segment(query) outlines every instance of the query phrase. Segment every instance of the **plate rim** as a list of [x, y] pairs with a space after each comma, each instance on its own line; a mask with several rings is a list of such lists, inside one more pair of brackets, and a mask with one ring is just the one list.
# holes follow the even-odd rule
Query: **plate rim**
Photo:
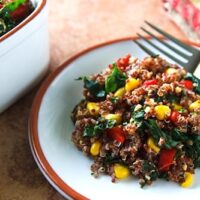
[[[47, 90], [51, 84], [60, 73], [65, 69], [75, 60], [85, 54], [99, 48], [116, 43], [121, 42], [133, 40], [137, 40], [140, 38], [137, 36], [133, 37], [127, 37], [111, 40], [98, 44], [92, 46], [85, 49], [69, 58], [53, 71], [49, 74], [40, 87], [34, 99], [31, 109], [29, 118], [28, 127], [29, 142], [33, 156], [39, 168], [44, 175], [48, 182], [60, 193], [64, 196], [68, 196], [74, 199], [81, 200], [89, 200], [89, 199], [81, 194], [77, 191], [76, 191], [67, 184], [62, 179], [53, 169], [47, 160], [44, 154], [40, 145], [39, 139], [38, 128], [38, 117], [41, 104], [43, 98], [46, 93]], [[186, 40], [181, 40], [190, 45], [193, 45], [197, 47], [200, 47], [200, 43], [190, 42], [192, 41]], [[146, 37], [147, 39], [151, 39], [151, 37]]]

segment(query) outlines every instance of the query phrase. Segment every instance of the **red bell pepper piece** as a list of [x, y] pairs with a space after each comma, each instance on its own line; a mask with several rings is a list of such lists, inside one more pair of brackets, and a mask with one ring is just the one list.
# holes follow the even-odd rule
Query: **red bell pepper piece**
[[118, 59], [117, 63], [116, 63], [119, 68], [123, 70], [124, 69], [129, 65], [129, 60], [131, 56], [130, 54], [126, 55], [125, 57]]
[[29, 9], [28, 4], [23, 4], [19, 6], [16, 10], [11, 13], [11, 19], [17, 22], [19, 22], [26, 18], [29, 14], [30, 10]]
[[172, 149], [166, 150], [168, 149], [162, 149], [160, 153], [159, 158], [158, 166], [160, 171], [168, 171], [173, 162], [175, 154], [176, 154], [176, 149]]
[[155, 79], [151, 80], [148, 80], [143, 83], [143, 85], [147, 87], [147, 86], [154, 85], [158, 84], [158, 81]]
[[4, 5], [0, 4], [0, 9], [4, 7], [2, 6]]
[[116, 142], [124, 143], [125, 139], [125, 134], [122, 128], [118, 127], [114, 127], [110, 129], [107, 129], [107, 133], [108, 137], [112, 139], [118, 141]]
[[194, 89], [193, 88], [193, 82], [189, 80], [183, 80], [180, 82], [181, 84], [182, 85], [186, 88], [190, 90]]
[[170, 120], [174, 123], [176, 123], [178, 120], [179, 115], [180, 117], [180, 113], [177, 111], [175, 110], [171, 112]]

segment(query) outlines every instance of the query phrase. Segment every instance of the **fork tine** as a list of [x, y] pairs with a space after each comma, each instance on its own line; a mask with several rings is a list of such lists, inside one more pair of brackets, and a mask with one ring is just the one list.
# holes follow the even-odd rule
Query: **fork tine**
[[196, 52], [196, 49], [188, 45], [187, 45], [174, 37], [171, 35], [165, 32], [159, 28], [149, 22], [145, 20], [146, 25], [147, 24], [152, 28], [158, 32], [174, 42], [175, 43], [179, 45], [187, 50], [191, 51], [192, 53]]
[[135, 43], [143, 50], [149, 55], [153, 57], [156, 57], [158, 55], [156, 54], [150, 50], [142, 44], [136, 40], [131, 40]]
[[160, 39], [152, 33], [145, 29], [146, 28], [141, 27], [142, 30], [153, 37], [155, 39], [161, 43], [165, 46], [167, 47], [178, 54], [184, 58], [188, 59], [190, 56], [189, 56], [185, 53], [184, 53], [176, 48], [170, 45], [163, 40]]
[[185, 63], [184, 63], [175, 57], [163, 50], [159, 47], [157, 46], [149, 40], [144, 37], [141, 35], [137, 33], [138, 36], [144, 40], [149, 44], [161, 52], [165, 55], [173, 60], [178, 63], [182, 66], [185, 66]]

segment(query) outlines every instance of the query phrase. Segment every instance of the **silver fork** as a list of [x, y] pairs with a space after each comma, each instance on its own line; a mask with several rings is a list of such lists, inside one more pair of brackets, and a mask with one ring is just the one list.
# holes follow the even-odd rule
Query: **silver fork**
[[[173, 42], [177, 45], [181, 47], [191, 54], [190, 55], [180, 50], [174, 46], [164, 40], [163, 40], [156, 36], [154, 34], [142, 27], [141, 28], [141, 29], [153, 38], [161, 43], [165, 46], [170, 49], [177, 54], [186, 60], [188, 62], [184, 62], [182, 61], [178, 58], [173, 55], [170, 54], [165, 50], [154, 43], [150, 40], [147, 39], [143, 36], [138, 33], [137, 34], [140, 38], [144, 40], [150, 45], [165, 55], [170, 58], [188, 71], [192, 73], [198, 73], [200, 72], [195, 72], [200, 62], [200, 51], [197, 49], [193, 47], [188, 45], [177, 39], [171, 35], [162, 30], [154, 25], [146, 21], [144, 22], [153, 29], [158, 32], [166, 38]], [[158, 55], [156, 54], [146, 46], [140, 42], [136, 40], [134, 40], [135, 43], [148, 54], [154, 57]]]

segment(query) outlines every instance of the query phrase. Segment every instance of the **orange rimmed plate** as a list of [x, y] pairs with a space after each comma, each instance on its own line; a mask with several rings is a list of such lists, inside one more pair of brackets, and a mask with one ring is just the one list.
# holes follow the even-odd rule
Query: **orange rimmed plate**
[[192, 195], [193, 200], [197, 200], [200, 193], [200, 170], [196, 170], [196, 180], [191, 188], [184, 189], [174, 183], [158, 180], [152, 186], [141, 189], [139, 185], [138, 180], [132, 177], [126, 180], [120, 181], [112, 184], [110, 176], [102, 176], [96, 180], [91, 174], [90, 167], [92, 161], [84, 155], [75, 147], [71, 141], [71, 134], [74, 128], [70, 118], [71, 113], [74, 107], [82, 99], [82, 83], [79, 81], [75, 81], [76, 78], [98, 72], [117, 59], [129, 53], [136, 57], [142, 58], [147, 55], [135, 44], [130, 40], [139, 38], [125, 38], [120, 40], [110, 41], [90, 48], [78, 54], [67, 61], [59, 67], [53, 72], [49, 76], [42, 85], [34, 101], [30, 117], [29, 126], [29, 135], [32, 152], [37, 163], [40, 169], [49, 182], [66, 198], [82, 200], [91, 199], [96, 200], [109, 199], [122, 200], [120, 199], [129, 200], [134, 198], [147, 199], [151, 198], [155, 200], [181, 199], [189, 199]]

